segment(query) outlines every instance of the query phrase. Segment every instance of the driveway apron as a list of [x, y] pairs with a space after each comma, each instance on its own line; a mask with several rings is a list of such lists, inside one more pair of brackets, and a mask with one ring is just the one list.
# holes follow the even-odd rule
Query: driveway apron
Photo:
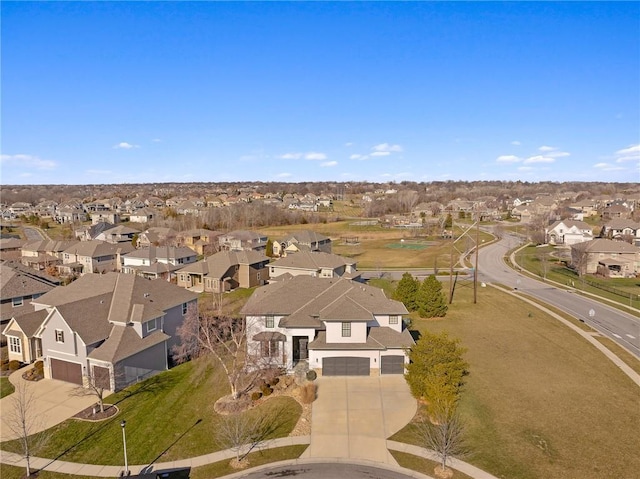
[[391, 375], [374, 377], [322, 377], [317, 380], [318, 389], [317, 398], [313, 405], [311, 443], [303, 457], [316, 458], [341, 458], [360, 459], [397, 465], [397, 463], [386, 448], [386, 439], [410, 422], [415, 414], [417, 406], [402, 375]]
[[[21, 377], [27, 368], [23, 368], [13, 373], [9, 378], [10, 382], [16, 386], [20, 384], [27, 388], [28, 392], [33, 395], [33, 403], [28, 414], [34, 418], [32, 433], [50, 428], [62, 422], [95, 403], [97, 399], [93, 396], [77, 396], [73, 394], [78, 389], [78, 385], [51, 379], [43, 379], [39, 381], [26, 381]], [[14, 408], [14, 402], [15, 394], [0, 399], [0, 441], [12, 440], [17, 437], [7, 424], [8, 417]]]

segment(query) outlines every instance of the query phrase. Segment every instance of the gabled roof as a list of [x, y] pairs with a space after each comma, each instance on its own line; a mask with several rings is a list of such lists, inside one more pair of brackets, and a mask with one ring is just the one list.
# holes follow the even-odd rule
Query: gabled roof
[[555, 222], [546, 229], [550, 230], [554, 229], [561, 224], [563, 224], [567, 227], [570, 228], [574, 227], [580, 230], [593, 230], [592, 226], [583, 221], [579, 221], [575, 220], [566, 219], [564, 220], [560, 220]]
[[66, 240], [62, 241], [44, 240], [39, 240], [26, 243], [23, 245], [22, 250], [26, 251], [41, 252], [62, 252], [70, 247], [79, 243], [77, 240]]
[[170, 338], [170, 337], [161, 331], [156, 331], [145, 337], [141, 338], [132, 328], [119, 325], [114, 325], [111, 330], [108, 338], [100, 347], [93, 350], [88, 356], [88, 358], [115, 363], [160, 343], [164, 342]]
[[[408, 314], [406, 307], [400, 302], [387, 298], [381, 289], [342, 278], [320, 278], [308, 276], [297, 276], [256, 289], [240, 312], [244, 315], [265, 315], [269, 314], [285, 316], [279, 322], [279, 327], [323, 327], [323, 320], [340, 319], [335, 317], [339, 315], [344, 320], [352, 319], [359, 321], [371, 319], [373, 315], [401, 315]], [[357, 317], [349, 318], [339, 312], [339, 307], [344, 307]]]
[[67, 324], [80, 338], [87, 345], [91, 345], [108, 337], [111, 327], [107, 320], [107, 316], [110, 308], [110, 294], [107, 293], [102, 295], [81, 300], [66, 304], [59, 305], [56, 308]]
[[64, 253], [93, 258], [103, 256], [116, 255], [119, 251], [122, 255], [135, 249], [131, 243], [127, 242], [116, 244], [98, 240], [92, 240], [80, 242], [64, 250]]
[[201, 261], [189, 264], [178, 271], [182, 273], [200, 274], [215, 278], [222, 278], [231, 266], [240, 265], [251, 265], [266, 262], [270, 259], [262, 253], [257, 251], [221, 251]]
[[178, 259], [196, 256], [195, 252], [189, 248], [184, 246], [175, 247], [171, 246], [157, 246], [159, 247], [153, 246], [138, 249], [131, 252], [126, 255], [127, 258], [137, 258], [153, 260], [162, 259]]
[[572, 246], [580, 249], [584, 248], [585, 251], [589, 253], [633, 253], [637, 254], [640, 253], [640, 248], [623, 241], [617, 241], [603, 238], [599, 238]]
[[301, 251], [296, 253], [290, 254], [271, 263], [270, 266], [282, 267], [298, 269], [302, 269], [316, 271], [325, 268], [335, 269], [342, 266], [355, 264], [354, 262], [338, 255], [321, 252]]
[[289, 236], [285, 237], [283, 241], [288, 242], [293, 242], [307, 244], [314, 244], [312, 243], [331, 241], [328, 237], [310, 230], [303, 230], [290, 234]]
[[18, 316], [13, 317], [3, 332], [3, 334], [10, 334], [11, 329], [18, 327], [22, 333], [29, 338], [33, 337], [36, 332], [48, 315], [48, 310], [40, 310], [38, 311], [34, 311]]

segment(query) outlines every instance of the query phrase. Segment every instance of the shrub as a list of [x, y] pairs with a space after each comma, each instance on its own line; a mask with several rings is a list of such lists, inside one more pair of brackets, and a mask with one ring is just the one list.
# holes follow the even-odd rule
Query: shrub
[[8, 365], [9, 370], [13, 372], [14, 371], [18, 370], [21, 366], [21, 362], [16, 360], [11, 360]]
[[251, 396], [252, 401], [256, 401], [260, 399], [262, 397], [262, 393], [258, 391], [256, 391], [252, 393]]
[[306, 385], [301, 386], [301, 396], [300, 398], [302, 403], [306, 404], [310, 404], [315, 400], [316, 396], [316, 387], [315, 383], [310, 382], [305, 384]]
[[42, 372], [44, 369], [44, 364], [42, 360], [39, 360], [34, 363], [34, 370], [35, 368], [38, 372]]
[[280, 380], [279, 379], [277, 376], [270, 381], [270, 386], [272, 387], [278, 384]]
[[312, 381], [314, 381], [317, 377], [317, 373], [313, 370], [309, 370], [306, 374], [306, 376], [307, 380]]
[[272, 394], [273, 390], [268, 386], [265, 386], [261, 388], [262, 395], [266, 397]]

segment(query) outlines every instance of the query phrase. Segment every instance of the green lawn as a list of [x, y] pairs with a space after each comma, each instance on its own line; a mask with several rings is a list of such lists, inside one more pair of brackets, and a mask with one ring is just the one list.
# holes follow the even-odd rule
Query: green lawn
[[[470, 372], [461, 403], [461, 412], [466, 419], [469, 445], [473, 453], [467, 461], [499, 477], [522, 479], [565, 477], [586, 479], [608, 477], [630, 478], [636, 476], [640, 466], [640, 417], [638, 410], [640, 391], [634, 383], [591, 345], [557, 321], [513, 297], [491, 288], [480, 288], [476, 305], [472, 301], [472, 289], [459, 287], [446, 318], [438, 320], [413, 320], [413, 327], [418, 330], [448, 331], [451, 337], [459, 337], [468, 351], [465, 357], [470, 364]], [[416, 443], [410, 425], [395, 435], [393, 439]]]
[[[174, 368], [106, 399], [106, 403], [116, 403], [121, 412], [109, 420], [96, 423], [80, 421], [71, 419], [52, 429], [52, 435], [45, 448], [36, 455], [43, 457], [59, 458], [68, 461], [112, 465], [120, 464], [121, 457], [113, 452], [121, 450], [122, 442], [121, 420], [126, 420], [127, 443], [130, 464], [145, 464], [154, 461], [164, 462], [206, 454], [221, 449], [215, 441], [215, 432], [219, 417], [213, 410], [213, 404], [220, 397], [228, 393], [225, 377], [206, 360], [198, 360]], [[301, 413], [301, 408], [295, 400], [287, 397], [272, 398], [246, 414], [272, 414], [278, 418], [270, 438], [287, 436], [295, 425]], [[3, 443], [1, 448], [16, 452], [16, 444]]]
[[[249, 454], [248, 458], [250, 467], [255, 467], [269, 463], [298, 458], [305, 451], [308, 446], [302, 445], [300, 446], [290, 446], [264, 450]], [[226, 460], [204, 466], [192, 469], [189, 474], [190, 479], [206, 479], [220, 477], [236, 472], [229, 464], [230, 461]], [[23, 468], [2, 464], [0, 466], [0, 476], [4, 479], [23, 479], [25, 470]], [[53, 472], [45, 470], [38, 473], [38, 479], [95, 479], [90, 476], [71, 475]]]
[[[399, 451], [390, 450], [391, 455], [394, 457], [400, 466], [409, 469], [434, 477], [434, 468], [440, 464], [428, 459]], [[459, 471], [452, 469], [453, 473], [450, 479], [473, 479], [469, 476]]]
[[15, 389], [14, 387], [9, 381], [8, 377], [0, 377], [0, 398], [4, 398], [6, 396], [13, 393]]

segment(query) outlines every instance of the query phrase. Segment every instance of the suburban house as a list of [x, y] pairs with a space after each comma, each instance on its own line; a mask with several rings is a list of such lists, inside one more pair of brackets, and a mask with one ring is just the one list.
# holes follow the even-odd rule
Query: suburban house
[[178, 233], [176, 237], [178, 244], [186, 246], [190, 248], [200, 255], [205, 254], [205, 250], [210, 250], [213, 248], [217, 251], [217, 238], [222, 234], [221, 232], [204, 229], [193, 229], [191, 230], [185, 231]]
[[414, 344], [413, 338], [405, 327], [403, 317], [409, 313], [402, 303], [387, 298], [381, 289], [343, 278], [320, 278], [308, 276], [297, 276], [256, 289], [240, 312], [246, 319], [248, 352], [257, 362], [291, 370], [301, 361], [308, 361], [308, 367], [326, 376], [351, 375], [404, 374], [404, 365], [408, 362], [406, 349]]
[[19, 260], [21, 257], [21, 251], [26, 241], [22, 239], [13, 237], [0, 237], [0, 260]]
[[188, 264], [197, 262], [197, 256], [195, 252], [189, 248], [184, 246], [177, 247], [173, 246], [150, 246], [145, 248], [140, 248], [122, 256], [122, 272], [129, 274], [135, 274], [150, 279], [164, 279], [169, 281], [177, 277], [176, 272]]
[[146, 207], [144, 208], [136, 210], [130, 214], [130, 221], [136, 223], [144, 223], [151, 222], [157, 216], [157, 212], [154, 210]]
[[288, 255], [269, 264], [269, 277], [271, 281], [287, 274], [292, 276], [305, 275], [327, 278], [339, 277], [345, 275], [352, 279], [358, 275], [355, 261], [347, 259], [338, 255], [321, 252], [302, 251], [297, 253]]
[[37, 270], [44, 270], [50, 266], [56, 266], [62, 263], [65, 250], [77, 244], [78, 240], [66, 240], [62, 241], [46, 240], [39, 240], [24, 244], [21, 250], [21, 261], [24, 265]]
[[105, 241], [111, 243], [117, 243], [130, 242], [133, 240], [134, 236], [140, 233], [140, 231], [123, 225], [119, 225], [117, 226], [113, 226], [97, 235], [94, 239]]
[[269, 276], [268, 264], [269, 258], [259, 251], [221, 251], [199, 262], [188, 265], [177, 272], [178, 279], [177, 284], [182, 287], [191, 289], [200, 292], [213, 292], [217, 293], [229, 291], [238, 288], [248, 288], [265, 284]]
[[107, 231], [116, 227], [111, 223], [102, 221], [104, 222], [99, 222], [90, 226], [84, 225], [74, 229], [74, 234], [77, 239], [81, 241], [88, 241], [96, 239], [101, 235]]
[[92, 225], [103, 222], [114, 224], [114, 225], [120, 223], [120, 214], [115, 211], [106, 210], [108, 211], [97, 211], [90, 213], [91, 221]]
[[593, 228], [585, 222], [570, 220], [560, 220], [545, 228], [545, 232], [546, 242], [553, 245], [569, 245], [592, 240], [593, 238]]
[[0, 267], [0, 324], [5, 324], [11, 317], [21, 315], [34, 310], [30, 304], [32, 300], [48, 292], [61, 283], [58, 279], [31, 269], [17, 262], [1, 262]]
[[266, 249], [267, 237], [257, 232], [244, 230], [237, 230], [222, 235], [218, 237], [219, 246], [221, 251], [263, 251]]
[[640, 247], [632, 245], [623, 241], [618, 241], [607, 239], [599, 238], [588, 242], [575, 244], [571, 246], [571, 263], [574, 268], [584, 274], [599, 274], [609, 277], [632, 277], [640, 274]]
[[626, 241], [640, 247], [640, 223], [634, 221], [629, 219], [618, 218], [609, 221], [603, 226], [603, 230], [601, 236], [611, 239]]
[[171, 228], [165, 227], [152, 227], [139, 234], [137, 247], [161, 246], [168, 245], [173, 246], [176, 244], [177, 232]]
[[97, 240], [90, 241], [82, 241], [64, 250], [63, 255], [63, 264], [58, 266], [58, 268], [62, 274], [72, 274], [103, 273], [121, 270], [121, 255], [127, 254], [135, 249], [131, 243], [119, 243], [115, 244]]
[[83, 222], [87, 220], [87, 216], [84, 210], [78, 207], [72, 206], [62, 206], [57, 209], [53, 218], [57, 222], [62, 224], [69, 223], [78, 223]]
[[8, 353], [10, 359], [28, 360], [43, 359], [45, 377], [87, 386], [89, 381], [111, 391], [117, 390], [168, 368], [171, 347], [179, 342], [176, 332], [190, 308], [197, 308], [197, 295], [164, 281], [150, 281], [136, 276], [117, 273], [108, 273], [104, 275], [88, 274], [67, 286], [56, 288], [32, 302], [34, 312], [10, 321], [3, 333], [16, 348]]
[[279, 241], [274, 241], [273, 246], [273, 252], [274, 256], [284, 256], [288, 253], [302, 251], [320, 251], [326, 253], [331, 253], [331, 239], [325, 236], [310, 230], [304, 230], [292, 234]]

